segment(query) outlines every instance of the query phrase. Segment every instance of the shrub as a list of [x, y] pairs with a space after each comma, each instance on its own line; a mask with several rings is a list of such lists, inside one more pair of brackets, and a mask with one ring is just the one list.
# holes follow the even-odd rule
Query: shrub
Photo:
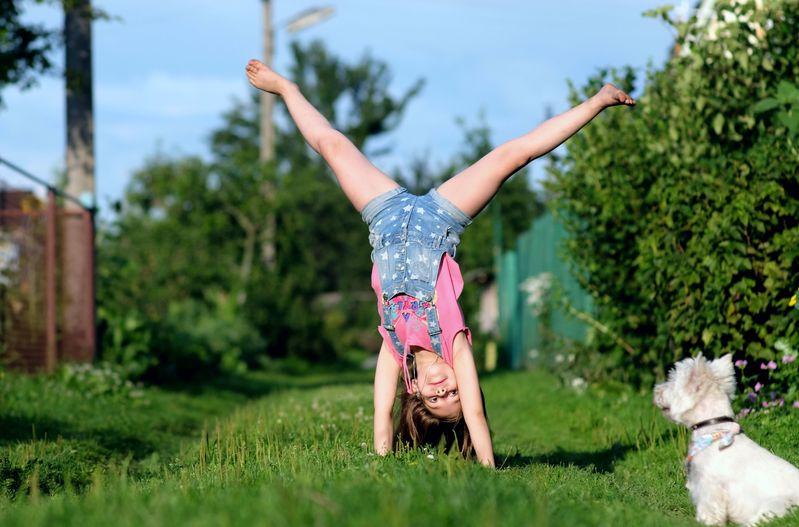
[[741, 415], [746, 415], [752, 411], [766, 409], [788, 407], [799, 408], [799, 387], [796, 382], [799, 377], [799, 365], [797, 351], [786, 341], [781, 339], [774, 344], [777, 355], [776, 360], [763, 360], [751, 362], [745, 359], [736, 360], [735, 366], [740, 372], [743, 388], [738, 396], [741, 409]]
[[[615, 367], [648, 382], [668, 364], [701, 350], [710, 356], [732, 351], [737, 358], [768, 362], [779, 360], [774, 346], [779, 338], [793, 347], [799, 342], [794, 313], [787, 310], [787, 300], [795, 289], [799, 265], [799, 153], [799, 89], [789, 79], [799, 78], [799, 2], [726, 0], [716, 2], [714, 12], [682, 22], [671, 20], [667, 8], [652, 11], [675, 28], [678, 35], [673, 56], [661, 70], [650, 71], [636, 109], [606, 112], [568, 144], [568, 152], [554, 162], [550, 184], [556, 207], [573, 236], [567, 249], [584, 286], [594, 295], [599, 319], [633, 346], [633, 353], [620, 353], [612, 340], [600, 338], [600, 350], [617, 354]], [[622, 72], [602, 71], [581, 91], [591, 95], [609, 76], [626, 89], [634, 89], [636, 75], [629, 69]], [[573, 89], [572, 100], [578, 101], [578, 91]]]
[[59, 368], [58, 377], [66, 387], [89, 398], [102, 395], [139, 397], [144, 393], [126, 377], [128, 372], [122, 367], [115, 364], [105, 362], [99, 364], [75, 363], [65, 363]]
[[253, 364], [265, 349], [265, 343], [259, 334], [238, 311], [234, 301], [218, 295], [210, 306], [203, 302], [189, 299], [170, 303], [164, 322], [157, 326], [152, 352], [156, 355], [157, 366], [149, 369], [147, 377], [152, 380], [167, 380], [175, 378], [188, 378], [220, 372], [243, 372], [249, 364]]

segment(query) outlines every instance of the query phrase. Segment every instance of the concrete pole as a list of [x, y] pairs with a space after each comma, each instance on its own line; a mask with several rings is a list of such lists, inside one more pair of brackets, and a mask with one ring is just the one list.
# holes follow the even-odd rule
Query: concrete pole
[[[82, 205], [93, 210], [96, 204], [93, 105], [92, 25], [93, 13], [91, 0], [72, 0], [64, 2], [65, 17], [64, 21], [66, 96], [66, 144], [67, 193], [78, 198]], [[65, 205], [68, 213], [61, 215], [57, 227], [60, 234], [58, 243], [62, 243], [60, 269], [60, 339], [59, 360], [91, 361], [96, 353], [95, 324], [93, 215], [67, 199]]]
[[[274, 95], [262, 91], [260, 95], [260, 159], [262, 163], [268, 163], [274, 159], [274, 136], [273, 119]], [[276, 257], [275, 239], [276, 221], [274, 212], [269, 209], [264, 220], [264, 226], [260, 236], [261, 246], [261, 260], [264, 266], [270, 270], [274, 268]], [[273, 46], [273, 35], [271, 5], [271, 0], [262, 0], [263, 22], [263, 61], [268, 67], [272, 68]], [[274, 187], [271, 181], [267, 180], [263, 182], [261, 192], [264, 200], [270, 208], [274, 198]]]
[[[260, 142], [259, 157], [262, 163], [268, 163], [274, 159], [274, 149], [275, 137], [273, 123], [273, 113], [275, 96], [265, 92], [260, 93]], [[264, 221], [264, 225], [260, 234], [261, 252], [261, 260], [264, 266], [270, 270], [274, 268], [276, 257], [275, 237], [276, 227], [276, 220], [273, 210], [268, 210]], [[262, 0], [263, 34], [263, 62], [272, 69], [273, 47], [273, 26], [271, 6], [271, 0]], [[289, 27], [289, 31], [295, 31], [316, 23], [330, 16], [334, 12], [332, 7], [321, 9], [310, 9], [300, 15], [292, 21], [294, 27]], [[262, 185], [261, 194], [267, 206], [271, 206], [274, 199], [274, 186], [271, 181], [267, 180]]]
[[[273, 117], [274, 95], [265, 92], [261, 92], [260, 99], [261, 116], [260, 129], [261, 136], [260, 147], [260, 159], [265, 162], [273, 160], [274, 154], [274, 142]], [[272, 69], [273, 43], [272, 14], [271, 11], [271, 0], [262, 0], [263, 14], [263, 62]]]

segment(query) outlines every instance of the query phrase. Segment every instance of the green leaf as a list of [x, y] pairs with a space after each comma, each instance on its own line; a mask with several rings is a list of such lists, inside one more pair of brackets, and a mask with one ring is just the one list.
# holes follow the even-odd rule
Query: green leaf
[[777, 89], [777, 99], [784, 103], [799, 102], [799, 88], [791, 82], [784, 80], [779, 82]]
[[781, 112], [778, 114], [778, 118], [779, 122], [787, 128], [791, 135], [796, 135], [799, 130], [799, 110], [795, 110], [797, 111]]
[[767, 98], [760, 101], [752, 106], [752, 111], [757, 114], [765, 112], [773, 109], [780, 106], [780, 102], [776, 99], [772, 98]]
[[652, 9], [643, 12], [641, 16], [651, 18], [659, 18], [667, 22], [670, 22], [670, 14], [674, 7], [675, 6], [668, 4], [670, 5], [665, 5]]
[[712, 126], [717, 135], [721, 135], [723, 127], [725, 120], [723, 114], [719, 113], [713, 118]]

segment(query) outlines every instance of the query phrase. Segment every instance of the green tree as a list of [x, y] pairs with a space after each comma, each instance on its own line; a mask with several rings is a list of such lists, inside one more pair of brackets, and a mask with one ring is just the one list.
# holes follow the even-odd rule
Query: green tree
[[37, 76], [51, 71], [53, 67], [50, 57], [58, 42], [58, 31], [46, 28], [40, 24], [27, 24], [22, 22], [23, 9], [21, 0], [0, 0], [0, 105], [3, 105], [2, 91], [6, 86], [16, 85], [25, 90], [35, 85]]
[[[90, 30], [86, 21], [111, 20], [111, 16], [103, 10], [94, 8], [85, 0], [0, 0], [0, 108], [3, 103], [2, 90], [9, 86], [15, 85], [24, 90], [35, 86], [39, 76], [56, 73], [52, 58], [52, 54], [63, 46], [67, 47], [67, 54], [73, 57], [81, 54], [86, 56], [86, 36]], [[49, 28], [41, 24], [23, 22], [24, 8], [25, 3], [32, 5], [53, 4], [61, 7], [65, 14], [65, 28]], [[65, 74], [72, 89], [80, 88], [80, 78], [90, 79], [90, 75], [85, 72], [87, 60], [83, 59], [77, 63], [71, 58]]]
[[[174, 330], [177, 323], [189, 326], [192, 313], [208, 321], [214, 312], [233, 312], [247, 324], [239, 329], [252, 345], [248, 328], [257, 328], [268, 357], [297, 356], [307, 359], [334, 358], [358, 341], [365, 327], [374, 326], [373, 301], [354, 302], [368, 291], [369, 255], [365, 226], [339, 189], [321, 159], [309, 149], [293, 126], [277, 128], [276, 161], [264, 164], [258, 161], [258, 107], [256, 98], [237, 105], [224, 116], [225, 124], [211, 135], [213, 162], [205, 163], [196, 158], [176, 159], [154, 158], [135, 175], [120, 207], [119, 216], [102, 242], [100, 294], [108, 323], [124, 323], [125, 317], [110, 320], [119, 312], [143, 314], [146, 338], [169, 341], [167, 347], [180, 345], [164, 337], [165, 328]], [[294, 44], [292, 74], [307, 96], [361, 147], [368, 150], [370, 138], [395, 128], [410, 99], [420, 90], [421, 81], [396, 98], [388, 94], [390, 78], [386, 65], [368, 56], [350, 65], [330, 55], [319, 42], [304, 47]], [[258, 264], [258, 248], [267, 211], [276, 216], [276, 260], [273, 269]], [[265, 203], [260, 190], [264, 184], [272, 184], [274, 202]], [[186, 301], [202, 307], [189, 309]], [[254, 355], [241, 360], [254, 362]]]
[[[374, 296], [369, 289], [371, 262], [366, 227], [339, 188], [322, 159], [308, 147], [288, 117], [276, 128], [275, 161], [259, 162], [259, 105], [256, 97], [237, 104], [223, 116], [224, 124], [211, 134], [212, 161], [207, 163], [193, 157], [172, 159], [157, 155], [134, 175], [113, 225], [105, 230], [100, 249], [100, 296], [107, 347], [117, 359], [135, 356], [136, 367], [153, 368], [153, 358], [131, 350], [154, 350], [162, 371], [259, 366], [266, 358], [336, 359], [355, 347], [376, 350], [379, 344]], [[382, 153], [370, 150], [373, 138], [396, 128], [408, 104], [423, 86], [419, 80], [398, 97], [389, 93], [391, 78], [387, 65], [367, 55], [353, 65], [339, 60], [318, 43], [292, 46], [291, 77], [318, 108], [359, 147], [374, 157]], [[494, 203], [501, 203], [508, 240], [528, 226], [534, 212], [541, 207], [520, 173], [499, 194]], [[492, 269], [492, 213], [484, 213], [468, 231], [461, 248], [467, 267], [489, 277]], [[491, 148], [487, 126], [465, 130], [465, 149], [444, 167], [434, 170], [417, 163], [418, 176], [432, 184], [440, 181], [478, 159]], [[275, 216], [275, 261], [268, 267], [259, 259], [266, 215]], [[479, 288], [470, 287], [464, 299], [475, 312]], [[263, 185], [270, 185], [270, 202], [264, 201]]]

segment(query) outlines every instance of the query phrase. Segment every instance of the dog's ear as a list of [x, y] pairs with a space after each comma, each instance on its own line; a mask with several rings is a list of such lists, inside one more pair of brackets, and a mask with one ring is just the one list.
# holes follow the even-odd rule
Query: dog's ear
[[710, 362], [709, 364], [715, 378], [725, 394], [731, 399], [735, 393], [736, 383], [734, 369], [732, 359], [732, 354], [727, 354]]
[[700, 355], [694, 358], [688, 358], [676, 363], [674, 368], [670, 373], [670, 381], [674, 387], [670, 403], [671, 414], [673, 419], [678, 422], [682, 422], [683, 415], [692, 409], [702, 398], [707, 388], [707, 371], [704, 358]]

